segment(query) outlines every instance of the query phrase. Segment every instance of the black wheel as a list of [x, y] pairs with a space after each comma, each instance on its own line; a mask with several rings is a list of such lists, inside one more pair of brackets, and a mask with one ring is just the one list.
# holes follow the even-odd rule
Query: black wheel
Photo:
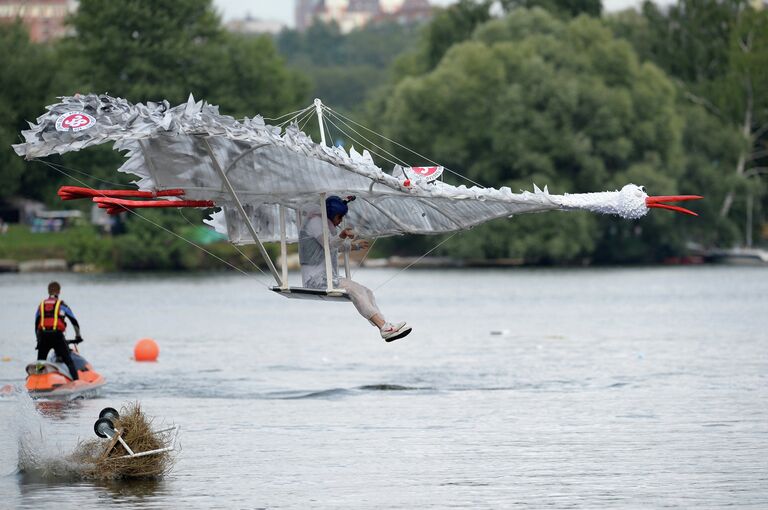
[[112, 437], [115, 431], [113, 422], [108, 418], [100, 418], [95, 422], [94, 427], [94, 431], [98, 437], [105, 438]]
[[109, 407], [102, 409], [99, 414], [99, 418], [107, 418], [111, 420], [115, 420], [119, 419], [119, 415], [118, 411], [113, 408]]

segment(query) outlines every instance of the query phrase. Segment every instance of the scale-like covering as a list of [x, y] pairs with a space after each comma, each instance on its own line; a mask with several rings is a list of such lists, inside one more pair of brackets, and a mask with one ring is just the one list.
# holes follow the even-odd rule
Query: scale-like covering
[[[535, 187], [533, 192], [513, 193], [507, 186], [500, 189], [448, 185], [439, 181], [431, 183], [416, 181], [405, 187], [403, 179], [386, 173], [375, 165], [369, 153], [316, 144], [295, 125], [284, 130], [266, 124], [260, 116], [239, 121], [219, 113], [217, 107], [192, 100], [171, 109], [167, 102], [134, 105], [123, 99], [93, 95], [64, 97], [23, 134], [27, 142], [13, 146], [17, 153], [29, 159], [79, 150], [92, 145], [114, 142], [114, 149], [127, 151], [127, 160], [118, 170], [138, 176], [136, 183], [141, 190], [151, 191], [178, 188], [185, 189], [184, 200], [213, 200], [223, 208], [223, 217], [214, 219], [219, 228], [226, 228], [231, 241], [238, 243], [253, 242], [214, 165], [224, 170], [263, 241], [274, 241], [280, 238], [278, 204], [287, 207], [287, 235], [290, 242], [297, 241], [297, 216], [320, 205], [320, 193], [357, 196], [347, 218], [361, 236], [368, 237], [408, 233], [435, 234], [470, 228], [490, 220], [525, 213], [553, 210], [582, 209], [636, 219], [647, 213], [646, 195], [640, 187], [629, 184], [620, 191], [582, 194], [552, 195]], [[84, 112], [96, 120], [91, 126], [80, 131], [57, 129], [56, 122], [67, 112]]]

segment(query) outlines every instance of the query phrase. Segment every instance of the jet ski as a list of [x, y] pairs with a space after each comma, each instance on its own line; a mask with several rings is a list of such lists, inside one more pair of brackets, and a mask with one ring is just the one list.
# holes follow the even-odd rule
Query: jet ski
[[79, 379], [74, 381], [67, 366], [58, 358], [53, 350], [49, 353], [47, 361], [38, 361], [28, 364], [26, 368], [27, 375], [26, 388], [30, 396], [36, 399], [40, 398], [70, 400], [93, 397], [97, 395], [100, 387], [106, 383], [106, 379], [102, 375], [95, 371], [90, 363], [80, 355], [76, 345], [82, 340], [67, 340], [71, 350], [70, 354], [78, 373]]

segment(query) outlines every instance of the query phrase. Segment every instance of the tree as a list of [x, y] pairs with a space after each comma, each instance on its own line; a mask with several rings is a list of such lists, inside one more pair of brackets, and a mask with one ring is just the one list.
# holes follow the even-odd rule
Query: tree
[[[83, 0], [70, 20], [76, 34], [56, 44], [57, 57], [62, 64], [56, 79], [57, 88], [54, 95], [67, 95], [79, 92], [107, 93], [125, 98], [134, 103], [167, 99], [172, 105], [185, 102], [190, 94], [220, 106], [222, 113], [238, 117], [260, 114], [273, 116], [297, 109], [307, 103], [308, 81], [298, 72], [288, 69], [268, 37], [254, 38], [225, 33], [210, 0]], [[104, 146], [49, 159], [81, 172], [74, 176], [79, 180], [72, 184], [113, 187], [130, 182], [132, 177], [114, 172], [124, 161], [121, 155]], [[58, 184], [59, 176], [53, 177], [49, 168], [38, 166], [30, 171], [30, 178]], [[39, 113], [44, 105], [53, 102], [39, 100], [34, 110]]]
[[80, 90], [105, 92], [127, 98], [133, 102], [164, 99], [173, 104], [184, 102], [190, 93], [213, 104], [221, 103], [225, 112], [236, 116], [284, 112], [293, 109], [306, 100], [307, 83], [296, 73], [286, 69], [268, 38], [249, 38], [227, 34], [223, 29], [210, 0], [83, 0], [71, 21], [77, 35], [65, 43], [77, 60], [77, 81]]
[[389, 64], [412, 44], [416, 36], [417, 27], [413, 25], [403, 25], [396, 23], [374, 23], [346, 34], [342, 34], [337, 24], [314, 23], [307, 31], [284, 30], [277, 36], [277, 46], [292, 67], [306, 73], [313, 82], [313, 96], [318, 97], [334, 108], [349, 112], [357, 110], [371, 91], [387, 81]]
[[133, 0], [125, 1], [103, 0], [82, 0], [70, 21], [77, 35], [68, 42], [73, 55], [78, 59], [77, 77], [83, 90], [105, 92], [127, 98], [135, 102], [166, 99], [173, 104], [185, 101], [190, 92], [198, 92], [192, 88], [194, 77], [204, 73], [207, 62], [200, 59], [201, 52], [205, 53], [209, 45], [222, 43], [224, 33], [210, 0]]
[[10, 145], [22, 142], [19, 134], [21, 130], [27, 127], [26, 122], [33, 120], [42, 113], [41, 105], [48, 104], [54, 97], [52, 84], [59, 65], [50, 46], [31, 43], [26, 31], [20, 22], [8, 24], [0, 24], [0, 106], [0, 198], [6, 198], [21, 192], [27, 195], [37, 197], [41, 196], [38, 183], [29, 177], [33, 166], [16, 155]]
[[600, 17], [602, 10], [602, 0], [501, 0], [500, 2], [504, 10], [508, 12], [515, 8], [529, 8], [540, 7], [545, 9], [558, 16], [574, 17], [583, 14], [594, 17]]
[[434, 19], [426, 28], [424, 40], [424, 50], [427, 69], [432, 69], [437, 65], [448, 50], [455, 44], [470, 39], [476, 27], [490, 20], [490, 9], [492, 2], [488, 0], [477, 1], [469, 0], [461, 0], [457, 3], [444, 10], [438, 12]]
[[[711, 156], [722, 174], [719, 186], [708, 196], [719, 203], [718, 231], [723, 234], [712, 242], [729, 245], [733, 241], [732, 210], [737, 205], [739, 217], [752, 217], [752, 198], [765, 200], [766, 196], [759, 177], [768, 171], [768, 96], [765, 92], [768, 81], [768, 12], [754, 10], [746, 0], [682, 0], [664, 12], [648, 1], [643, 6], [643, 15], [647, 23], [647, 31], [635, 30], [631, 38], [638, 48], [675, 78], [682, 97], [687, 101], [707, 110], [725, 128], [739, 133], [740, 143], [736, 146], [728, 145], [730, 152]], [[753, 234], [750, 228], [742, 241], [748, 244]], [[746, 197], [740, 204], [735, 197]], [[729, 167], [722, 165], [729, 160]]]
[[[541, 9], [516, 9], [504, 18], [490, 21], [478, 27], [470, 39], [452, 46], [432, 71], [403, 79], [390, 90], [378, 111], [385, 135], [464, 173], [470, 180], [489, 185], [531, 189], [531, 183], [548, 184], [551, 192], [582, 192], [613, 188], [631, 181], [648, 185], [651, 191], [673, 194], [685, 167], [682, 151], [683, 118], [676, 108], [676, 88], [657, 66], [639, 61], [630, 44], [614, 37], [599, 20], [580, 17], [565, 22]], [[595, 246], [602, 245], [601, 260], [654, 260], [681, 249], [685, 237], [669, 215], [649, 215], [638, 228], [630, 223], [575, 214], [567, 216], [552, 214], [544, 216], [521, 217], [511, 222], [490, 224], [463, 235], [459, 242], [473, 247], [474, 251], [498, 257], [525, 256], [534, 261], [577, 260], [591, 255]], [[623, 253], [620, 246], [600, 241], [611, 234], [631, 240], [636, 248]], [[399, 157], [412, 161], [413, 155], [399, 151]]]

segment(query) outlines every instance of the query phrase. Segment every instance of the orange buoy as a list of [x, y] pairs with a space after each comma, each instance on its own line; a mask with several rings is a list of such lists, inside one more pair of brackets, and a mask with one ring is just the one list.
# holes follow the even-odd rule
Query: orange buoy
[[134, 348], [134, 359], [137, 361], [156, 361], [159, 354], [159, 347], [153, 338], [141, 338], [136, 344]]

